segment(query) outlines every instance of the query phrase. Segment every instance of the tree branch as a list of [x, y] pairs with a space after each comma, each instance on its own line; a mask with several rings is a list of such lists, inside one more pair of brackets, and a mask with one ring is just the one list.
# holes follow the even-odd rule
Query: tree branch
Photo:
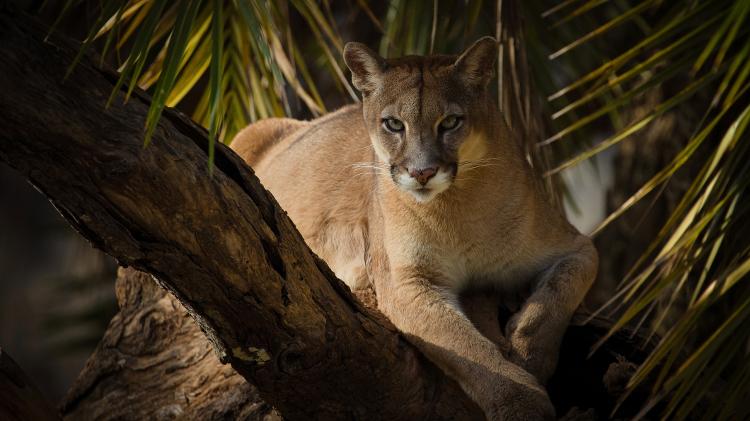
[[257, 389], [228, 365], [221, 364], [214, 354], [208, 341], [182, 305], [170, 294], [159, 286], [149, 274], [132, 269], [120, 268], [114, 288], [120, 310], [110, 322], [106, 332], [60, 406], [65, 419], [78, 420], [167, 419], [220, 420], [280, 421], [278, 414], [258, 396]]
[[59, 420], [60, 418], [55, 409], [46, 399], [23, 371], [1, 347], [0, 349], [0, 419], [9, 420], [23, 420], [27, 419], [42, 420]]
[[3, 10], [0, 14], [0, 125], [0, 158], [25, 175], [92, 244], [115, 257], [122, 264], [153, 274], [161, 285], [177, 297], [203, 330], [223, 362], [228, 362], [288, 419], [342, 418], [395, 419], [477, 419], [482, 414], [453, 381], [422, 357], [380, 314], [361, 305], [320, 259], [310, 251], [292, 223], [242, 160], [227, 148], [218, 144], [213, 175], [208, 174], [206, 151], [208, 142], [205, 131], [174, 110], [166, 110], [147, 149], [142, 146], [144, 121], [150, 100], [138, 92], [124, 105], [119, 98], [104, 110], [116, 74], [96, 67], [91, 58], [84, 58], [66, 80], [62, 79], [79, 46], [56, 37], [44, 43], [46, 30], [20, 14]]

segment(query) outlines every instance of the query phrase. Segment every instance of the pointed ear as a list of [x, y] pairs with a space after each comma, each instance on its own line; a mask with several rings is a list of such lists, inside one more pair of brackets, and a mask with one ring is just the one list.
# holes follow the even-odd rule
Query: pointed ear
[[370, 93], [378, 87], [382, 81], [382, 75], [386, 65], [385, 60], [372, 50], [363, 44], [355, 42], [349, 42], [345, 46], [343, 51], [344, 61], [352, 73], [352, 82], [355, 88], [364, 94]]
[[487, 36], [478, 40], [461, 54], [455, 62], [454, 66], [459, 77], [467, 86], [479, 88], [484, 88], [490, 82], [494, 75], [495, 64], [497, 60], [498, 50], [498, 44], [494, 37]]

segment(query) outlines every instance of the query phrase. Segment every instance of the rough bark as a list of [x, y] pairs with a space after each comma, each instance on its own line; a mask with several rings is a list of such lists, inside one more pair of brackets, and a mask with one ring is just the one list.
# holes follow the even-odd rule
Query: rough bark
[[0, 20], [0, 126], [0, 158], [26, 176], [93, 245], [114, 256], [122, 264], [151, 274], [181, 302], [206, 336], [222, 362], [230, 364], [244, 378], [256, 385], [261, 397], [290, 419], [477, 419], [481, 413], [456, 384], [425, 359], [382, 316], [360, 304], [326, 266], [308, 248], [294, 226], [242, 160], [226, 148], [218, 144], [213, 175], [207, 173], [207, 133], [173, 110], [166, 110], [147, 149], [143, 147], [143, 125], [150, 100], [138, 92], [125, 105], [118, 99], [104, 112], [115, 74], [98, 68], [87, 57], [63, 80], [79, 46], [54, 37], [44, 42], [46, 31], [19, 13], [1, 11]]
[[[259, 397], [257, 390], [228, 366], [222, 365], [210, 349], [210, 345], [182, 305], [171, 295], [158, 286], [151, 276], [129, 268], [119, 270], [116, 289], [120, 312], [111, 322], [102, 340], [62, 404], [62, 411], [66, 419], [233, 419], [273, 421], [281, 417]], [[588, 358], [589, 349], [611, 327], [606, 320], [595, 319], [591, 324], [571, 326], [564, 339], [558, 371], [547, 386], [559, 415], [565, 414], [564, 420], [608, 419], [635, 367], [632, 361], [642, 361], [646, 351], [638, 349], [640, 342], [629, 337], [628, 333], [617, 335], [599, 352]], [[645, 396], [637, 394], [623, 406], [617, 415], [626, 419], [636, 413]]]
[[280, 420], [280, 415], [260, 398], [256, 389], [229, 366], [221, 364], [212, 351], [208, 341], [182, 305], [174, 297], [158, 286], [150, 275], [131, 269], [120, 268], [116, 284], [116, 293], [120, 311], [112, 320], [103, 338], [70, 390], [61, 407], [63, 415], [68, 419], [92, 420], [97, 419], [194, 419], [198, 420], [233, 419], [268, 421]]

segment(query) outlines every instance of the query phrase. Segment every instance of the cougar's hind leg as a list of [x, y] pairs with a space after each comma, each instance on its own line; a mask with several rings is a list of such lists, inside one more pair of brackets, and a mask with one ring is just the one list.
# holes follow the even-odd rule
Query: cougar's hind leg
[[267, 151], [280, 140], [288, 136], [299, 129], [308, 126], [308, 122], [287, 118], [268, 118], [256, 122], [248, 126], [238, 133], [231, 142], [230, 147], [247, 162], [252, 166], [262, 159]]

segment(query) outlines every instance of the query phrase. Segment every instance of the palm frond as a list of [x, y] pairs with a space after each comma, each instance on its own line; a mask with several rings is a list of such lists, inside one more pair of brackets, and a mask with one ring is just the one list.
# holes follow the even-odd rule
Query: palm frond
[[[124, 57], [119, 69], [121, 76], [113, 93], [112, 100], [123, 85], [127, 85], [125, 100], [135, 87], [152, 90], [153, 99], [145, 129], [146, 143], [155, 127], [164, 106], [176, 106], [186, 101], [193, 104], [193, 117], [208, 128], [211, 140], [230, 141], [239, 130], [258, 118], [287, 115], [291, 112], [287, 86], [298, 96], [313, 115], [323, 114], [326, 108], [310, 75], [309, 68], [290, 29], [290, 10], [285, 4], [239, 0], [186, 0], [172, 3], [161, 0], [124, 0], [106, 2], [84, 41], [81, 54], [99, 39], [106, 38], [102, 53], [106, 55], [113, 46], [118, 57]], [[329, 15], [315, 1], [291, 1], [294, 10], [316, 35], [316, 47], [326, 52], [327, 65], [337, 70], [339, 88], [356, 97], [345, 76], [338, 55], [342, 42]]]
[[[542, 148], [571, 141], [571, 135], [606, 116], [627, 109], [631, 101], [652, 87], [670, 84], [674, 91], [640, 118], [619, 128], [615, 124], [613, 133], [598, 143], [568, 157], [548, 172], [548, 176], [578, 164], [638, 133], [661, 116], [701, 105], [703, 117], [694, 121], [692, 136], [669, 164], [663, 168], [602, 222], [594, 234], [606, 228], [609, 224], [689, 166], [699, 168], [670, 217], [626, 277], [606, 309], [619, 317], [610, 335], [624, 326], [649, 320], [651, 334], [664, 333], [658, 345], [628, 385], [631, 391], [648, 379], [654, 380], [651, 401], [644, 406], [642, 417], [659, 402], [666, 401], [662, 417], [675, 420], [702, 417], [710, 420], [719, 415], [739, 420], [747, 417], [747, 392], [734, 389], [748, 383], [747, 343], [750, 338], [750, 289], [747, 282], [750, 254], [744, 221], [748, 217], [747, 190], [750, 179], [750, 152], [746, 140], [750, 114], [749, 97], [750, 48], [747, 42], [750, 2], [723, 0], [701, 2], [687, 1], [641, 2], [558, 50], [552, 57], [558, 59], [605, 34], [616, 22], [646, 15], [653, 23], [631, 47], [581, 75], [549, 96], [549, 100], [562, 102], [554, 116], [558, 119], [580, 111], [587, 113], [539, 144]], [[673, 323], [666, 323], [666, 312], [654, 312], [661, 302], [673, 313], [677, 301], [685, 303]], [[561, 28], [583, 15], [576, 11], [599, 4], [587, 3], [559, 20]], [[545, 16], [553, 17], [562, 7]], [[714, 399], [723, 393], [727, 399]]]

